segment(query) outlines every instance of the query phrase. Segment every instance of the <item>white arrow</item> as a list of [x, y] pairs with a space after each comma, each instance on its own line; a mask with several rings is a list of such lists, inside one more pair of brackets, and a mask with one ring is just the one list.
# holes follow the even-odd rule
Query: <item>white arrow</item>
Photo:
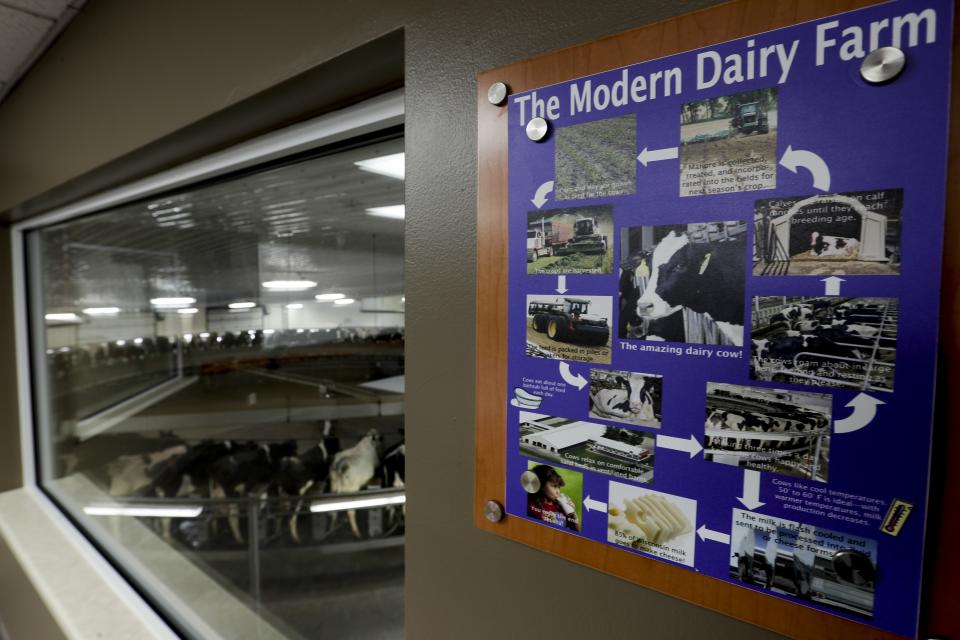
[[822, 279], [825, 284], [825, 295], [830, 296], [836, 296], [840, 295], [841, 283], [845, 281], [844, 279], [834, 276]]
[[558, 275], [557, 287], [556, 290], [559, 294], [563, 294], [567, 291], [566, 284], [566, 275]]
[[756, 509], [764, 505], [759, 499], [760, 472], [755, 470], [744, 469], [743, 496], [737, 498], [747, 509], [752, 510]]
[[553, 191], [554, 185], [553, 181], [544, 182], [536, 191], [535, 195], [531, 202], [539, 209], [547, 202], [547, 194]]
[[867, 426], [873, 420], [877, 413], [877, 407], [886, 403], [864, 393], [857, 393], [859, 394], [844, 406], [854, 409], [851, 415], [843, 419], [835, 421], [835, 433], [851, 433]]
[[579, 374], [573, 375], [570, 369], [569, 363], [565, 362], [560, 362], [559, 367], [560, 375], [564, 381], [571, 385], [576, 386], [578, 390], [583, 388], [588, 382]]
[[730, 536], [726, 534], [706, 528], [705, 525], [701, 525], [701, 527], [696, 531], [701, 540], [711, 540], [729, 545], [730, 540]]
[[595, 511], [599, 511], [605, 513], [607, 512], [607, 504], [605, 503], [594, 500], [588, 495], [584, 500], [584, 507], [588, 512], [592, 510]]
[[646, 168], [649, 162], [672, 159], [676, 159], [678, 156], [678, 148], [676, 147], [650, 150], [645, 146], [637, 158]]
[[779, 164], [795, 174], [799, 166], [808, 169], [813, 177], [813, 187], [824, 192], [829, 191], [831, 182], [831, 178], [829, 169], [825, 161], [819, 156], [811, 151], [801, 150], [793, 150], [789, 144], [781, 159]]
[[695, 437], [691, 434], [689, 439], [667, 436], [658, 434], [656, 437], [656, 443], [657, 447], [687, 452], [690, 454], [691, 459], [701, 452], [703, 448]]

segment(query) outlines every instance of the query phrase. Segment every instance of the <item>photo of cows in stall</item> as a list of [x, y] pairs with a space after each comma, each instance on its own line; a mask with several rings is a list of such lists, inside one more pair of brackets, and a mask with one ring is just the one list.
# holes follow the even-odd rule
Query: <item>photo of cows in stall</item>
[[740, 221], [634, 227], [621, 229], [619, 301], [619, 338], [624, 339], [743, 346], [746, 236], [747, 223]]
[[839, 388], [893, 392], [894, 386], [898, 317], [898, 300], [894, 298], [796, 297], [767, 296], [753, 298], [752, 314], [750, 378], [757, 380]]
[[723, 464], [824, 482], [828, 481], [831, 425], [832, 395], [708, 382], [704, 434], [705, 460]]

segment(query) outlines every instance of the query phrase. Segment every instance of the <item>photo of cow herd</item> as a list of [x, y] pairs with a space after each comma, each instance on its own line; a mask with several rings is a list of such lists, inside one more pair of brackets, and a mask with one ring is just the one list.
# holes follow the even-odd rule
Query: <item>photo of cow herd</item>
[[704, 433], [705, 459], [713, 462], [824, 482], [828, 481], [832, 402], [832, 395], [710, 382], [707, 386], [707, 396]]
[[760, 296], [753, 299], [750, 378], [757, 380], [828, 387], [892, 392], [894, 387], [898, 318], [898, 302], [895, 298], [805, 297]]

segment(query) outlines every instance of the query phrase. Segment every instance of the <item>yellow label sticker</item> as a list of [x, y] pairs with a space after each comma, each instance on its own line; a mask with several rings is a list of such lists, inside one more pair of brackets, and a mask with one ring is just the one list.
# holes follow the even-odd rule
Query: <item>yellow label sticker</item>
[[880, 530], [892, 536], [897, 536], [902, 528], [907, 518], [913, 509], [913, 505], [899, 499], [895, 499], [891, 504], [885, 517]]

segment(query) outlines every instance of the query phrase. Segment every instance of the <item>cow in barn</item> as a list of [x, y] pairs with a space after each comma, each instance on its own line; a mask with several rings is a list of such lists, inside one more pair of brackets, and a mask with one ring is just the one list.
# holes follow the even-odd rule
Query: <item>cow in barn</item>
[[[405, 442], [401, 442], [389, 448], [383, 455], [380, 466], [380, 474], [383, 486], [390, 488], [405, 488]], [[389, 507], [389, 519], [392, 524], [396, 519], [396, 507]], [[405, 505], [401, 508], [401, 512], [405, 514]]]
[[636, 419], [651, 421], [656, 419], [654, 400], [654, 384], [653, 379], [649, 379], [639, 374], [631, 374], [629, 382], [630, 384], [629, 407], [631, 412]]
[[[249, 443], [241, 447], [233, 447], [229, 454], [215, 461], [211, 466], [211, 496], [221, 498], [236, 498], [246, 495], [253, 495], [263, 492], [271, 483], [277, 472], [282, 458], [296, 453], [296, 443], [292, 441], [280, 443], [263, 444]], [[234, 538], [238, 543], [243, 543], [243, 536], [240, 530], [239, 506], [237, 502], [231, 502], [228, 508], [228, 523]]]
[[277, 494], [282, 497], [291, 497], [296, 499], [288, 525], [290, 535], [294, 542], [300, 544], [299, 525], [300, 511], [310, 492], [322, 492], [327, 482], [332, 458], [340, 450], [339, 439], [333, 436], [327, 436], [322, 440], [302, 453], [281, 458], [275, 482]]
[[[339, 452], [335, 455], [330, 472], [330, 488], [332, 493], [357, 493], [371, 482], [376, 475], [379, 462], [379, 448], [383, 438], [373, 429], [354, 446]], [[361, 537], [357, 523], [355, 510], [348, 510], [348, 518], [355, 537]]]
[[651, 277], [648, 284], [638, 299], [636, 308], [638, 318], [657, 319], [673, 315], [685, 308], [703, 314], [713, 320], [721, 332], [733, 345], [743, 346], [743, 318], [745, 240], [741, 239], [711, 243], [691, 243], [687, 235], [672, 231], [659, 242], [653, 252]]
[[644, 279], [649, 279], [649, 268], [650, 252], [644, 252], [639, 259], [633, 258], [630, 262], [637, 262], [636, 266], [622, 266], [620, 273], [620, 282], [619, 286], [620, 298], [618, 321], [620, 338], [638, 338], [650, 341], [685, 342], [685, 331], [682, 314], [675, 314], [657, 319], [641, 318], [637, 313], [637, 302], [640, 296], [640, 284], [637, 279], [638, 273]]
[[[707, 418], [705, 422], [705, 430], [719, 429], [723, 428], [724, 417], [722, 412], [714, 410]], [[715, 436], [709, 436], [706, 440], [706, 447], [709, 449], [715, 448], [722, 445], [722, 439]]]

